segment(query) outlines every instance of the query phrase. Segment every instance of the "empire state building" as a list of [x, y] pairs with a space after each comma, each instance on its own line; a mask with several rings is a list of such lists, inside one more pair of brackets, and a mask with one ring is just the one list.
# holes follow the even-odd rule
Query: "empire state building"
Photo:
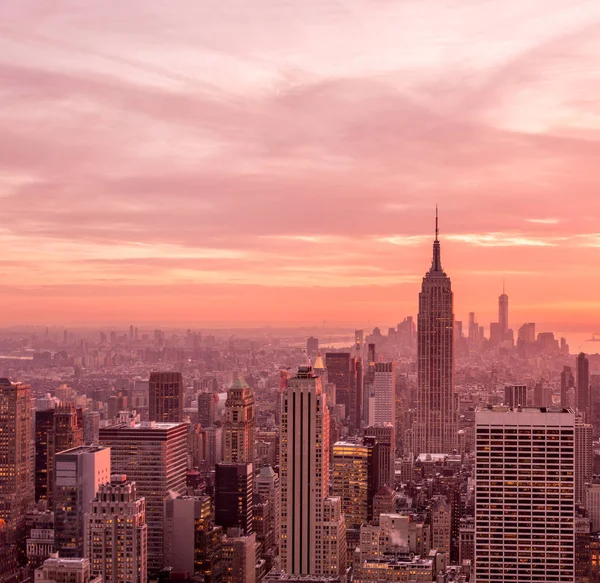
[[436, 234], [433, 246], [433, 258], [431, 268], [423, 279], [421, 292], [419, 298], [418, 331], [418, 379], [417, 412], [414, 434], [416, 453], [451, 453], [456, 446], [457, 424], [454, 372], [454, 328], [453, 295], [450, 278], [442, 271], [437, 211], [436, 209]]

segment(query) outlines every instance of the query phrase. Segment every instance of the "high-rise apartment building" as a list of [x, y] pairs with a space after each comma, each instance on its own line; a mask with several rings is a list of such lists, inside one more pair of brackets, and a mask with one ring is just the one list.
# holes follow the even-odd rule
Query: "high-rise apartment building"
[[457, 444], [457, 415], [454, 373], [454, 328], [453, 295], [450, 279], [443, 270], [441, 263], [441, 256], [436, 215], [436, 235], [433, 247], [433, 261], [430, 269], [423, 279], [421, 292], [419, 296], [418, 333], [418, 369], [417, 412], [414, 430], [416, 453], [451, 453]]
[[476, 455], [475, 566], [477, 583], [491, 583], [574, 582], [575, 495], [575, 413], [569, 409], [535, 408], [509, 409], [505, 407], [476, 412]]
[[46, 472], [48, 483], [47, 489], [48, 501], [49, 508], [54, 508], [55, 462], [55, 456], [59, 453], [71, 449], [76, 448], [83, 445], [83, 419], [81, 409], [77, 409], [73, 403], [69, 402], [59, 404], [54, 410], [53, 427], [47, 432], [47, 461]]
[[55, 548], [59, 553], [61, 557], [82, 557], [84, 553], [84, 535], [85, 515], [101, 484], [110, 481], [111, 471], [111, 458], [110, 449], [99, 446], [80, 446], [75, 448], [57, 453], [55, 457], [55, 483], [54, 492], [55, 524], [54, 528], [55, 540]]
[[280, 552], [282, 569], [291, 574], [330, 574], [331, 562], [326, 562], [323, 530], [324, 520], [324, 507], [329, 488], [329, 413], [319, 377], [313, 373], [312, 367], [299, 367], [297, 375], [288, 381], [281, 400], [280, 476], [281, 482], [281, 525]]
[[138, 497], [135, 482], [128, 482], [125, 475], [113, 475], [108, 483], [101, 485], [85, 516], [85, 555], [90, 561], [92, 576], [102, 576], [103, 583], [147, 583], [147, 530], [145, 514], [145, 499]]
[[5, 542], [10, 545], [17, 545], [20, 561], [25, 559], [26, 524], [26, 514], [34, 500], [34, 474], [33, 461], [31, 393], [30, 386], [19, 383], [14, 383], [3, 377], [0, 381], [0, 522], [4, 521], [3, 536]]
[[254, 479], [252, 463], [231, 463], [223, 462], [216, 465], [215, 482], [215, 523], [225, 529], [234, 528], [239, 528], [243, 534], [248, 535], [253, 532], [253, 485]]
[[229, 389], [225, 406], [225, 418], [223, 430], [224, 434], [224, 461], [231, 463], [254, 463], [255, 455], [255, 427], [256, 423], [253, 391], [242, 379], [238, 378]]
[[183, 394], [184, 388], [182, 375], [178, 372], [152, 372], [150, 376], [149, 385], [149, 417], [150, 421], [169, 423], [179, 423], [183, 421]]
[[121, 473], [126, 475], [128, 479], [136, 483], [137, 495], [146, 499], [146, 521], [148, 529], [148, 569], [149, 575], [164, 568], [163, 561], [165, 502], [175, 494], [184, 494], [186, 489], [187, 451], [187, 423], [164, 423], [154, 422], [138, 423], [132, 422], [118, 424], [100, 429], [100, 443], [111, 448], [111, 461], [113, 473]]
[[577, 377], [576, 404], [578, 410], [583, 415], [586, 422], [590, 420], [590, 416], [592, 412], [592, 408], [593, 404], [592, 400], [590, 380], [589, 375], [589, 361], [584, 353], [580, 353], [577, 357], [576, 362]]
[[375, 363], [374, 367], [373, 388], [373, 409], [369, 416], [369, 425], [373, 425], [379, 423], [388, 423], [395, 426], [396, 417], [395, 380], [395, 362], [388, 362], [386, 363]]

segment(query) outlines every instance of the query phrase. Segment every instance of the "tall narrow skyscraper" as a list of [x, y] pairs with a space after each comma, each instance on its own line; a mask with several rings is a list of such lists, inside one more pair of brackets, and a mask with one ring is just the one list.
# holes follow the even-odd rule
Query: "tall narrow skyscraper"
[[503, 288], [503, 293], [499, 297], [499, 324], [500, 332], [502, 340], [506, 340], [508, 336], [508, 313], [509, 299]]
[[181, 373], [175, 372], [154, 372], [150, 374], [149, 387], [149, 420], [164, 423], [179, 423], [183, 421], [183, 379]]
[[345, 550], [345, 545], [334, 544], [338, 530], [332, 531], [331, 524], [337, 515], [337, 507], [342, 505], [338, 498], [328, 498], [329, 484], [329, 413], [319, 377], [314, 374], [310, 366], [299, 367], [297, 376], [290, 379], [282, 396], [281, 412], [280, 466], [281, 488], [281, 567], [290, 575], [322, 574], [335, 575], [341, 561], [332, 559], [333, 548]]
[[255, 443], [255, 418], [254, 395], [252, 390], [243, 379], [238, 378], [229, 389], [225, 407], [224, 440], [224, 461], [230, 463], [254, 463]]
[[454, 327], [453, 296], [450, 279], [442, 269], [438, 223], [436, 210], [436, 234], [433, 246], [433, 258], [431, 268], [423, 279], [421, 292], [419, 296], [418, 335], [418, 391], [417, 414], [415, 426], [415, 448], [417, 453], [451, 453], [456, 446], [457, 422], [454, 376], [454, 348], [453, 341]]
[[578, 410], [584, 417], [586, 421], [590, 420], [592, 402], [589, 378], [589, 361], [584, 353], [580, 353], [577, 357], [576, 369], [577, 371], [577, 380], [576, 405]]

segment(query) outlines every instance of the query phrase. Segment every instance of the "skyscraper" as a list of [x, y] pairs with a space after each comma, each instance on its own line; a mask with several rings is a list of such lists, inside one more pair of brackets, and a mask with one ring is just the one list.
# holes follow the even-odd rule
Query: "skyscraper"
[[92, 576], [101, 576], [103, 583], [147, 583], [147, 530], [145, 514], [145, 499], [138, 497], [135, 482], [128, 482], [125, 475], [113, 475], [108, 483], [101, 485], [85, 516], [85, 555], [90, 561]]
[[152, 372], [150, 376], [149, 385], [149, 420], [154, 421], [168, 423], [179, 423], [183, 421], [183, 379], [181, 373], [175, 372]]
[[344, 405], [346, 417], [350, 415], [350, 395], [352, 388], [351, 353], [343, 353], [326, 353], [325, 360], [328, 376], [328, 382], [333, 383], [336, 388], [336, 404]]
[[0, 523], [4, 521], [3, 535], [7, 544], [17, 546], [21, 560], [25, 559], [25, 514], [34, 501], [34, 476], [32, 443], [31, 394], [30, 386], [19, 383], [14, 383], [3, 377], [0, 381]]
[[589, 361], [584, 353], [580, 353], [577, 357], [576, 361], [577, 379], [576, 405], [578, 410], [584, 417], [586, 421], [590, 420], [592, 401], [589, 378]]
[[436, 235], [433, 247], [433, 261], [430, 269], [423, 279], [421, 292], [419, 296], [418, 335], [418, 370], [417, 413], [414, 432], [416, 452], [423, 453], [451, 453], [456, 446], [457, 418], [454, 378], [454, 362], [453, 341], [454, 327], [453, 296], [450, 279], [442, 269], [438, 233], [437, 213], [436, 215]]
[[55, 549], [59, 552], [61, 557], [82, 557], [84, 552], [84, 522], [85, 515], [101, 484], [110, 481], [111, 471], [111, 463], [110, 450], [104, 447], [94, 446], [79, 446], [79, 447], [57, 453], [55, 457], [55, 485], [54, 489], [55, 523]]
[[223, 462], [216, 465], [215, 482], [215, 523], [225, 529], [238, 528], [246, 535], [253, 533], [253, 487], [254, 483], [253, 468], [252, 463], [229, 463]]
[[83, 419], [81, 409], [77, 409], [73, 403], [67, 402], [61, 404], [54, 409], [53, 426], [47, 433], [47, 478], [48, 482], [47, 491], [49, 507], [53, 509], [54, 501], [54, 490], [55, 478], [54, 474], [55, 468], [55, 456], [60, 452], [75, 448], [83, 445]]
[[388, 423], [395, 426], [396, 416], [395, 372], [395, 362], [388, 362], [386, 363], [375, 363], [374, 368], [372, 411], [370, 411], [369, 418], [369, 425], [380, 423]]
[[35, 414], [35, 497], [36, 501], [44, 499], [48, 500], [48, 439], [54, 425], [54, 409], [37, 410]]
[[106, 427], [100, 429], [100, 443], [111, 448], [111, 461], [113, 473], [123, 473], [129, 479], [136, 482], [137, 494], [146, 499], [146, 520], [148, 528], [148, 572], [153, 573], [163, 568], [164, 514], [165, 501], [175, 493], [184, 494], [186, 487], [187, 449], [187, 423], [163, 423], [155, 422], [139, 423], [129, 422]]
[[580, 418], [577, 417], [575, 427], [575, 499], [576, 503], [584, 505], [586, 500], [585, 495], [586, 484], [592, 484], [594, 455], [593, 450], [593, 426], [582, 422]]
[[564, 366], [561, 375], [561, 403], [560, 403], [562, 407], [568, 407], [568, 393], [569, 389], [575, 386], [575, 380], [570, 366]]
[[[297, 375], [289, 380], [282, 396], [281, 409], [280, 467], [281, 489], [281, 566], [288, 574], [331, 574], [325, 563], [325, 550], [323, 538], [324, 506], [329, 491], [329, 413], [321, 385], [321, 379], [313, 373], [312, 367], [299, 367]], [[331, 512], [327, 518], [332, 518], [335, 513]]]
[[501, 338], [504, 342], [508, 337], [508, 321], [509, 315], [508, 311], [509, 307], [509, 299], [507, 294], [506, 294], [503, 289], [503, 293], [499, 297], [499, 326]]
[[202, 428], [206, 429], [214, 425], [216, 418], [216, 411], [218, 399], [218, 394], [210, 392], [203, 392], [197, 394], [198, 410], [198, 421]]
[[356, 529], [373, 518], [373, 499], [376, 493], [377, 478], [378, 446], [375, 437], [366, 437], [362, 438], [349, 438], [345, 440], [336, 442], [333, 447], [333, 460], [332, 495], [340, 498], [342, 509], [347, 527]]
[[575, 457], [574, 450], [575, 414], [571, 409], [525, 408], [508, 410], [504, 408], [476, 411], [475, 563], [477, 583], [531, 583], [535, 581], [573, 583], [574, 579], [575, 494], [574, 489]]
[[376, 458], [374, 465], [376, 475], [375, 492], [378, 492], [385, 484], [394, 489], [395, 481], [395, 425], [383, 423], [379, 423], [364, 428], [364, 438], [371, 437], [375, 438], [377, 446], [375, 454]]
[[229, 389], [225, 407], [224, 438], [224, 462], [240, 463], [245, 462], [254, 463], [255, 453], [255, 427], [256, 423], [253, 391], [243, 379], [238, 378]]

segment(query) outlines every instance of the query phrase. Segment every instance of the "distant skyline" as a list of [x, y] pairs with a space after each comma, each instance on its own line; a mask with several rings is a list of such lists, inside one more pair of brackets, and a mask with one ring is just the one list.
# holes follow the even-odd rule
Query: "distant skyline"
[[600, 74], [600, 4], [594, 1], [522, 0], [465, 0], [458, 3], [428, 0], [203, 1], [130, 0], [126, 2], [21, 0], [0, 5], [0, 245], [2, 325], [111, 322], [336, 323], [394, 323], [417, 313], [420, 282], [430, 264], [436, 202], [439, 206], [443, 266], [453, 282], [456, 319], [466, 321], [471, 310], [486, 328], [495, 320], [503, 279], [510, 299], [510, 328], [534, 320], [539, 329], [590, 336], [600, 330], [600, 174], [596, 169], [600, 153]]

